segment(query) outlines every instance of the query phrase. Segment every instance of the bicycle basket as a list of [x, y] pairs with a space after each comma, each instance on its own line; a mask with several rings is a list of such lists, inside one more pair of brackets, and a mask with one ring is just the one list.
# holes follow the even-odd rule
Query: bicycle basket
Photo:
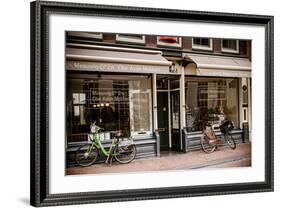
[[231, 131], [234, 127], [232, 122], [228, 120], [224, 121], [219, 127], [221, 132], [225, 134]]

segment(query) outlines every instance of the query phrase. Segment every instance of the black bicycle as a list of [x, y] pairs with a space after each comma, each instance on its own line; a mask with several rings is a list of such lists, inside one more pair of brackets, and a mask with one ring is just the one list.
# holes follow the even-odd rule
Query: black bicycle
[[[207, 124], [204, 129], [203, 132], [201, 139], [201, 144], [202, 148], [205, 153], [211, 153], [215, 151], [218, 147], [219, 146], [224, 146], [224, 145], [218, 137], [217, 137], [211, 124]], [[219, 128], [221, 132], [224, 136], [226, 142], [229, 147], [234, 150], [235, 148], [236, 150], [236, 145], [235, 141], [232, 136], [231, 131], [234, 127], [233, 122], [232, 122], [228, 120], [224, 120], [220, 126], [219, 127]]]

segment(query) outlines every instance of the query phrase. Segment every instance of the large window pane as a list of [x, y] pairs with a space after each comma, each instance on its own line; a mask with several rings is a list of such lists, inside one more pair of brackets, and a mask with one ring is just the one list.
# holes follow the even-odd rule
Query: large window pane
[[117, 75], [113, 76], [107, 75], [91, 75], [90, 78], [85, 79], [67, 78], [67, 102], [66, 123], [67, 135], [85, 133], [89, 133], [89, 128], [92, 122], [101, 120], [101, 123], [98, 123], [99, 126], [103, 127], [106, 132], [122, 130], [125, 136], [129, 136], [137, 134], [144, 134], [151, 133], [152, 124], [151, 109], [151, 78], [148, 76], [139, 76]]
[[202, 131], [206, 123], [210, 123], [214, 128], [218, 128], [222, 121], [226, 118], [233, 121], [235, 126], [238, 127], [238, 80], [229, 78], [225, 79], [223, 78], [219, 79], [209, 78], [186, 78], [185, 82], [186, 94], [186, 126], [189, 131]]
[[193, 38], [193, 44], [195, 45], [199, 45], [203, 46], [210, 47], [210, 39], [208, 38]]
[[149, 84], [150, 86], [150, 81], [149, 83], [145, 80], [137, 81], [130, 81], [130, 102], [131, 128], [132, 134], [140, 134], [149, 132], [151, 129], [151, 112], [150, 114], [151, 108], [151, 91], [150, 87], [148, 88]]
[[237, 42], [238, 40], [227, 39], [223, 39], [222, 42], [222, 48], [224, 49], [228, 49], [236, 51], [237, 49]]

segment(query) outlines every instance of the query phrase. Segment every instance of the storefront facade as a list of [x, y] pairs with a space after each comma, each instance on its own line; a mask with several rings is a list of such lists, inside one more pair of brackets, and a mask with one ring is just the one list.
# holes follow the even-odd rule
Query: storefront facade
[[[111, 131], [122, 130], [125, 136], [131, 136], [137, 146], [137, 157], [161, 156], [162, 151], [172, 150], [182, 152], [201, 149], [200, 144], [200, 136], [206, 122], [212, 123], [213, 127], [217, 129], [221, 121], [226, 118], [234, 122], [235, 128], [233, 134], [237, 142], [247, 142], [250, 138], [251, 100], [250, 102], [251, 64], [248, 58], [230, 57], [182, 52], [176, 56], [167, 55], [161, 50], [132, 47], [121, 47], [117, 44], [103, 45], [68, 41], [66, 47], [66, 128], [67, 164], [71, 165], [73, 158], [73, 154], [79, 145], [88, 140], [89, 126], [94, 121], [101, 120], [100, 126], [104, 128], [101, 138], [104, 145], [110, 145]], [[138, 38], [138, 42], [144, 37], [142, 36]], [[162, 39], [156, 38], [157, 43]], [[183, 44], [179, 40], [176, 44]], [[150, 42], [147, 37], [145, 42]]]

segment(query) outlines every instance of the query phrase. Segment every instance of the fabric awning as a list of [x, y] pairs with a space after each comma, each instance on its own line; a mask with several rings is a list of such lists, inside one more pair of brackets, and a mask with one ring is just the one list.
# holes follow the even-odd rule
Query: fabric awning
[[172, 62], [168, 61], [162, 56], [160, 51], [141, 50], [137, 49], [124, 48], [116, 47], [98, 46], [74, 44], [75, 45], [68, 44], [68, 46], [66, 49], [66, 70], [83, 71], [92, 71], [115, 72], [140, 73], [150, 73], [167, 74], [171, 74], [170, 69]]
[[230, 77], [251, 77], [251, 62], [246, 58], [230, 57], [220, 56], [208, 55], [188, 54], [184, 54], [184, 58], [189, 61], [191, 62], [185, 68], [185, 74], [203, 76], [209, 76]]

